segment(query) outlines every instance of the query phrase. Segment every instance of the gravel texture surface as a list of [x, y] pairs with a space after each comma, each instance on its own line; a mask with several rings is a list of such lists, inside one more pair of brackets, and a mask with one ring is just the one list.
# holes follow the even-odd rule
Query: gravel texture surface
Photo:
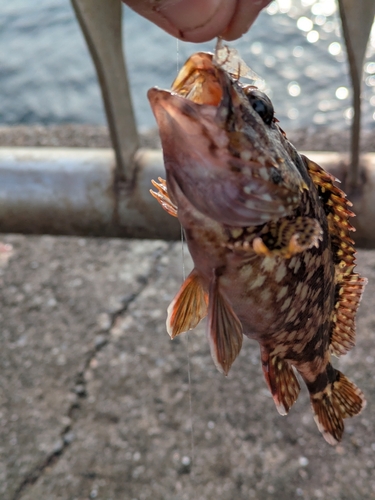
[[[360, 416], [347, 420], [345, 437], [340, 445], [332, 448], [323, 440], [313, 421], [305, 389], [287, 417], [279, 416], [264, 382], [256, 343], [247, 340], [228, 377], [221, 376], [213, 366], [202, 324], [196, 331], [170, 341], [165, 329], [166, 308], [182, 282], [183, 266], [188, 273], [191, 263], [186, 251], [183, 259], [181, 243], [155, 241], [91, 239], [2, 235], [1, 242], [13, 244], [14, 252], [8, 263], [0, 259], [1, 326], [0, 371], [0, 494], [1, 500], [150, 500], [317, 499], [346, 500], [375, 499], [375, 374], [374, 314], [373, 299], [375, 292], [375, 252], [358, 251], [358, 270], [370, 279], [359, 311], [357, 347], [334, 364], [363, 388], [369, 404]], [[0, 130], [0, 145], [44, 145], [109, 146], [106, 129], [70, 126], [65, 127]], [[18, 132], [25, 140], [10, 140], [11, 134], [19, 138]], [[312, 137], [305, 137], [305, 144], [314, 142]], [[328, 149], [325, 142], [320, 142], [320, 149]]]

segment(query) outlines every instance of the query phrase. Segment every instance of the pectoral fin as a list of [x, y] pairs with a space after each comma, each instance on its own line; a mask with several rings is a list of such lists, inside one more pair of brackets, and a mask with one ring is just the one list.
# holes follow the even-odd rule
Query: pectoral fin
[[203, 287], [201, 279], [196, 270], [193, 270], [183, 284], [168, 308], [167, 326], [167, 330], [172, 339], [181, 333], [195, 328], [200, 321], [207, 315], [207, 310], [208, 296]]
[[318, 221], [312, 218], [301, 216], [291, 220], [287, 219], [282, 219], [269, 225], [269, 234], [265, 234], [254, 239], [253, 244], [253, 249], [257, 255], [272, 256], [279, 256], [287, 259], [297, 254], [314, 246], [318, 247], [320, 241], [322, 237], [322, 230]]
[[227, 375], [232, 364], [241, 350], [243, 337], [242, 326], [239, 320], [225, 296], [221, 293], [217, 277], [215, 277], [210, 287], [209, 300], [209, 309], [208, 314], [209, 318], [207, 331], [212, 357], [216, 366], [221, 373]]

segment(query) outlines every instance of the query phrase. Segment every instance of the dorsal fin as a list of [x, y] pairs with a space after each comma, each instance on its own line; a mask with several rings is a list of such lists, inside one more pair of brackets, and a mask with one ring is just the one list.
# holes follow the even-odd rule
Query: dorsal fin
[[317, 164], [303, 156], [310, 176], [314, 184], [317, 189], [327, 217], [329, 230], [332, 243], [332, 248], [337, 271], [339, 271], [340, 277], [351, 275], [355, 264], [355, 253], [354, 242], [350, 236], [350, 232], [355, 230], [348, 220], [355, 215], [349, 208], [353, 205], [346, 197], [345, 193], [333, 183], [338, 180]]
[[335, 177], [328, 173], [318, 165], [304, 156], [307, 169], [323, 203], [328, 222], [336, 273], [335, 279], [336, 283], [336, 298], [332, 321], [333, 321], [330, 350], [334, 355], [339, 356], [349, 351], [355, 344], [355, 317], [367, 279], [361, 277], [353, 271], [355, 267], [355, 253], [354, 242], [350, 236], [350, 232], [355, 230], [348, 220], [355, 215], [349, 208], [352, 204], [341, 189], [334, 185]]
[[355, 344], [355, 317], [367, 279], [361, 277], [355, 272], [348, 276], [344, 276], [337, 286], [335, 309], [333, 317], [333, 327], [331, 335], [331, 340], [330, 349], [332, 354], [339, 356], [349, 351]]

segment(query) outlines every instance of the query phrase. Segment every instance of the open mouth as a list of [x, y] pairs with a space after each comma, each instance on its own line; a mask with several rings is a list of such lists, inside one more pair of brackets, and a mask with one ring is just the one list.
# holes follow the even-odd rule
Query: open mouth
[[[214, 149], [226, 145], [228, 141], [225, 130], [225, 120], [231, 107], [231, 78], [215, 63], [213, 53], [199, 52], [191, 56], [181, 69], [172, 85], [171, 90], [164, 90], [152, 87], [148, 92], [148, 97], [159, 127], [160, 135], [162, 139], [164, 152], [173, 150], [176, 157], [181, 155], [181, 151], [186, 149], [188, 143], [191, 151], [198, 151], [198, 137], [205, 136]], [[207, 153], [207, 148], [201, 144], [203, 150]]]
[[[169, 94], [182, 97], [196, 104], [212, 106], [216, 108], [234, 105], [234, 107], [239, 107], [241, 103], [240, 95], [246, 97], [252, 109], [256, 112], [266, 125], [270, 125], [275, 120], [273, 106], [269, 98], [254, 85], [243, 84], [239, 81], [240, 75], [250, 79], [259, 78], [245, 64], [245, 72], [241, 74], [242, 68], [240, 66], [237, 74], [234, 69], [229, 71], [222, 65], [215, 61], [215, 55], [210, 53], [202, 52], [198, 52], [190, 57], [181, 69], [173, 83]], [[237, 90], [231, 91], [232, 86]], [[251, 108], [247, 114], [252, 113]], [[244, 64], [241, 59], [239, 64]]]
[[213, 62], [213, 54], [203, 52], [199, 52], [190, 57], [188, 61], [185, 63], [172, 85], [171, 92], [187, 99], [197, 104], [211, 105], [216, 107], [219, 106], [223, 96], [223, 92], [221, 80], [221, 72]]

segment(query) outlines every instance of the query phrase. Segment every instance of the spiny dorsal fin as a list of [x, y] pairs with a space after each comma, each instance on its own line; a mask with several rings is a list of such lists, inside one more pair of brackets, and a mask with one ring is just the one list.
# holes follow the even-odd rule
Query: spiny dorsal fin
[[293, 369], [288, 362], [276, 355], [270, 354], [266, 349], [261, 347], [261, 352], [262, 366], [265, 379], [272, 395], [278, 412], [282, 415], [286, 415], [291, 407], [297, 400], [300, 390], [300, 386]]
[[328, 222], [328, 228], [330, 233], [332, 244], [332, 249], [334, 253], [336, 266], [340, 278], [344, 275], [350, 275], [355, 265], [355, 253], [354, 242], [350, 236], [350, 232], [355, 230], [349, 222], [349, 218], [355, 215], [349, 208], [353, 205], [346, 197], [345, 193], [334, 184], [336, 179], [317, 164], [303, 156], [310, 176], [321, 198]]
[[333, 324], [330, 348], [332, 354], [339, 356], [344, 354], [350, 350], [355, 344], [355, 317], [362, 295], [365, 286], [367, 282], [366, 278], [362, 278], [357, 274], [352, 274], [349, 276], [344, 276], [337, 286], [337, 296], [333, 318]]
[[219, 288], [218, 278], [215, 276], [210, 286], [209, 301], [209, 305], [207, 333], [212, 357], [215, 365], [221, 373], [227, 375], [232, 364], [241, 350], [243, 337], [242, 326], [231, 306], [226, 298], [221, 292]]
[[181, 333], [188, 331], [196, 327], [201, 320], [207, 315], [208, 294], [205, 292], [198, 272], [194, 269], [183, 283], [179, 291], [168, 308], [167, 326], [167, 330], [172, 339]]
[[353, 272], [355, 265], [355, 253], [354, 242], [350, 236], [350, 232], [355, 230], [349, 222], [349, 218], [354, 216], [353, 212], [349, 209], [352, 205], [343, 191], [334, 185], [335, 178], [314, 162], [304, 157], [309, 174], [316, 187], [323, 202], [332, 244], [336, 273], [335, 277], [337, 290], [335, 306], [333, 314], [333, 323], [330, 349], [333, 354], [338, 356], [349, 351], [355, 345], [355, 317], [361, 298], [367, 280]]

